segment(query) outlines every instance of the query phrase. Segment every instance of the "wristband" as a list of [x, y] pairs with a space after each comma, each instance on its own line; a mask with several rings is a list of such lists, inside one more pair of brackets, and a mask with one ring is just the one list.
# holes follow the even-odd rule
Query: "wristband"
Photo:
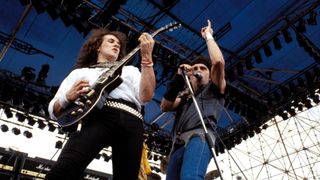
[[214, 39], [211, 33], [207, 32], [205, 35], [205, 40], [207, 41], [211, 39], [214, 40]]
[[59, 103], [60, 105], [63, 109], [67, 107], [69, 104], [70, 103], [68, 99], [67, 101], [66, 95], [64, 95], [59, 98]]
[[164, 95], [164, 98], [172, 102], [174, 102], [179, 92], [182, 91], [185, 83], [183, 78], [182, 75], [176, 74], [173, 79], [169, 84], [167, 88], [167, 90]]
[[155, 64], [151, 61], [152, 62], [143, 62], [142, 60], [141, 65], [141, 67], [151, 67]]

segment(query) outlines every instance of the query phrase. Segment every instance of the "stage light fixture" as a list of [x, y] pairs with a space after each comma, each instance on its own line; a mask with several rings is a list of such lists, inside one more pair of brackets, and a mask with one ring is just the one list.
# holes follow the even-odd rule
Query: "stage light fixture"
[[245, 61], [246, 69], [250, 70], [253, 69], [252, 60], [251, 55], [248, 55], [245, 59]]
[[12, 118], [13, 116], [13, 115], [11, 111], [10, 107], [7, 107], [7, 105], [4, 109], [4, 113], [6, 114], [7, 118]]
[[16, 135], [19, 135], [21, 133], [20, 129], [19, 129], [15, 127], [13, 128], [12, 129], [12, 133]]
[[315, 94], [316, 95], [312, 95], [312, 99], [314, 103], [319, 104], [320, 100], [319, 95]]
[[264, 44], [263, 47], [264, 52], [266, 57], [270, 57], [272, 54], [272, 52], [270, 46], [268, 44]]
[[253, 130], [250, 130], [248, 131], [248, 135], [251, 139], [254, 135], [254, 131]]
[[56, 128], [53, 124], [49, 122], [48, 125], [48, 129], [50, 132], [54, 132]]
[[56, 142], [55, 147], [57, 149], [61, 149], [63, 145], [63, 142], [59, 140], [59, 141]]
[[272, 40], [274, 45], [274, 47], [276, 50], [280, 50], [282, 47], [280, 40], [276, 35]]
[[158, 161], [159, 160], [159, 156], [155, 154], [153, 157], [154, 162], [155, 161]]
[[30, 138], [32, 137], [32, 133], [28, 131], [24, 131], [23, 134], [25, 137]]
[[112, 157], [107, 155], [106, 153], [102, 153], [102, 157], [104, 158], [104, 161], [108, 162]]
[[24, 121], [26, 117], [24, 114], [17, 112], [16, 111], [16, 115], [15, 115], [17, 119], [17, 121], [21, 122], [25, 122]]
[[44, 12], [48, 4], [48, 2], [39, 0], [31, 0], [32, 2], [32, 4], [38, 14], [40, 14]]
[[305, 101], [303, 102], [306, 108], [308, 109], [312, 108], [311, 100], [309, 99], [305, 99]]
[[266, 130], [269, 126], [267, 125], [269, 124], [264, 124], [262, 127], [262, 129]]
[[291, 116], [295, 116], [296, 114], [295, 109], [291, 108], [288, 108], [287, 111]]
[[303, 111], [303, 104], [301, 103], [300, 102], [297, 106], [297, 107], [299, 111]]
[[30, 116], [26, 116], [28, 117], [25, 119], [27, 119], [27, 123], [28, 125], [33, 126], [34, 125], [36, 121]]
[[43, 64], [40, 71], [39, 70], [38, 76], [36, 82], [40, 84], [45, 84], [45, 79], [47, 78], [47, 74], [48, 74], [50, 68], [49, 64]]
[[286, 29], [282, 31], [283, 36], [286, 43], [288, 43], [292, 42], [293, 39], [292, 38], [289, 31], [287, 30], [289, 29]]
[[258, 63], [258, 64], [262, 62], [262, 58], [260, 53], [257, 49], [254, 53], [254, 58], [255, 56], [256, 63]]
[[36, 121], [38, 122], [38, 128], [42, 130], [46, 127], [46, 124], [41, 120]]
[[309, 15], [308, 19], [307, 20], [308, 24], [311, 25], [317, 25], [317, 13], [314, 11], [312, 11]]
[[299, 32], [304, 33], [306, 32], [305, 20], [302, 18], [298, 21], [298, 23], [296, 27]]
[[7, 132], [9, 129], [7, 125], [3, 124], [1, 126], [1, 131], [3, 132]]
[[36, 76], [34, 72], [35, 70], [34, 68], [27, 66], [26, 66], [22, 69], [21, 74], [21, 80], [23, 80], [29, 82], [34, 80]]

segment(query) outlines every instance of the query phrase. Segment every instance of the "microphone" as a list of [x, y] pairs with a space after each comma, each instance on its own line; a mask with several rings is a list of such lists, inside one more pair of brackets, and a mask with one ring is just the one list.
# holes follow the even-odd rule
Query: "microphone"
[[202, 78], [202, 74], [198, 72], [196, 72], [192, 74], [196, 77], [197, 80], [201, 80]]

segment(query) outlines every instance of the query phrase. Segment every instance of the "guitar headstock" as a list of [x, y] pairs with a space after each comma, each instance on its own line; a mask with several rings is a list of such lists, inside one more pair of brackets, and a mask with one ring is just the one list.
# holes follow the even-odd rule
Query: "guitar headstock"
[[172, 22], [174, 23], [170, 23], [160, 28], [151, 34], [153, 37], [158, 34], [166, 31], [172, 31], [181, 27], [181, 24], [176, 22]]

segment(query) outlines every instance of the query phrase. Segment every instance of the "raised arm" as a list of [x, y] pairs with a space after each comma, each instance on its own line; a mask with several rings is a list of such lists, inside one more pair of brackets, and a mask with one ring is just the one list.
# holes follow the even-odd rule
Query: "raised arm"
[[207, 20], [208, 24], [207, 26], [202, 28], [201, 30], [201, 34], [204, 39], [205, 39], [208, 49], [209, 56], [211, 60], [212, 64], [211, 73], [211, 78], [214, 83], [219, 87], [221, 93], [225, 93], [224, 92], [226, 86], [225, 75], [224, 66], [225, 68], [225, 62], [221, 51], [219, 47], [214, 39], [212, 35], [213, 33], [213, 29], [212, 29], [210, 20]]
[[139, 37], [141, 52], [140, 51], [141, 57], [141, 72], [140, 89], [139, 96], [141, 101], [143, 102], [147, 102], [151, 100], [153, 96], [155, 88], [156, 83], [154, 71], [153, 66], [152, 53], [154, 45], [154, 41], [152, 37], [147, 33], [141, 33], [143, 34]]

